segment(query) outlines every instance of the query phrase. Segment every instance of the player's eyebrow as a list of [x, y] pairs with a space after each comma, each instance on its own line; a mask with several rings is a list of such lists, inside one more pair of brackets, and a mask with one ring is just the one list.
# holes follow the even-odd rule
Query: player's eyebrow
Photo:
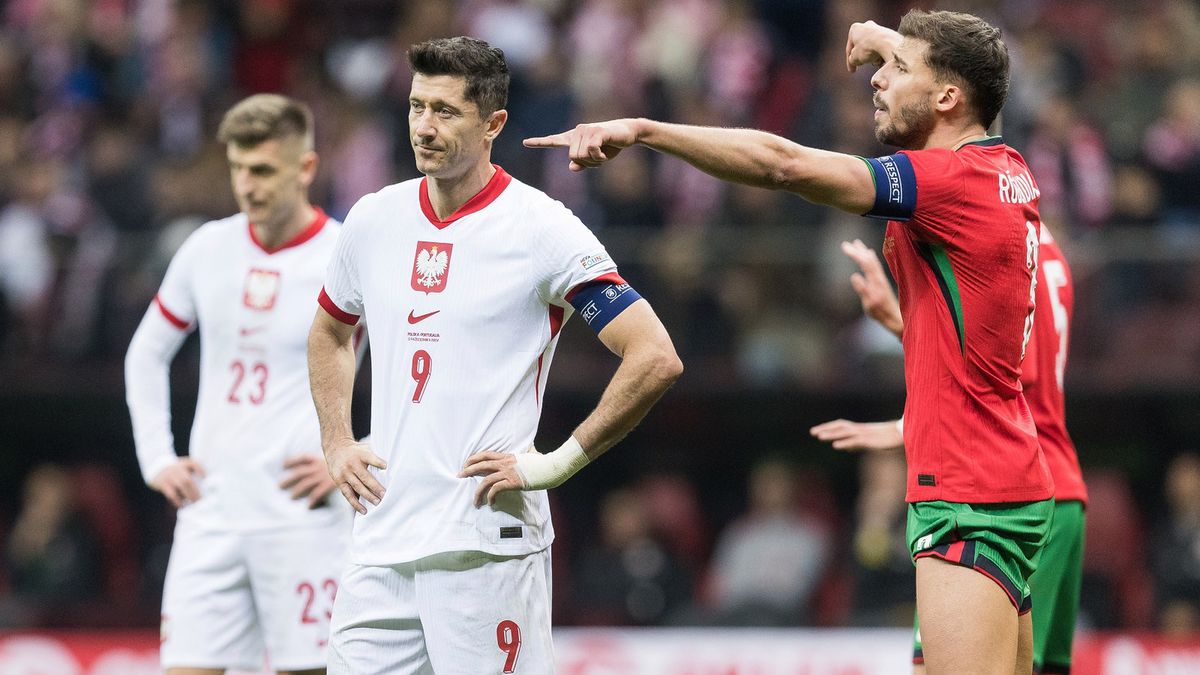
[[902, 67], [907, 68], [908, 66], [907, 62], [900, 56], [897, 52], [893, 51], [893, 59], [896, 63]]

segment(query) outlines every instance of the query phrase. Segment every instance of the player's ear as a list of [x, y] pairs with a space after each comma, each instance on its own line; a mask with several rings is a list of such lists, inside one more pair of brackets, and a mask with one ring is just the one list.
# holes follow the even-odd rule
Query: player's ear
[[963, 89], [953, 84], [945, 84], [938, 93], [935, 104], [935, 108], [939, 111], [946, 112], [965, 104], [964, 92]]
[[305, 187], [310, 186], [315, 178], [315, 176], [319, 163], [319, 158], [316, 152], [312, 150], [307, 150], [301, 154], [300, 161], [300, 179]]
[[507, 121], [508, 115], [506, 110], [501, 109], [490, 114], [487, 119], [487, 128], [485, 132], [485, 137], [490, 141], [494, 140], [500, 133]]

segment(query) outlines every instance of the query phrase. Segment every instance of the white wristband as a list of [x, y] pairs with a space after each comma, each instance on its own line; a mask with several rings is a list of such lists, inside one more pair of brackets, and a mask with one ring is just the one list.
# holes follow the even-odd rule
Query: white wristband
[[560, 485], [582, 468], [590, 461], [577, 440], [572, 436], [555, 451], [545, 454], [540, 453], [534, 450], [516, 455], [516, 470], [523, 480], [525, 490], [542, 490], [556, 487]]

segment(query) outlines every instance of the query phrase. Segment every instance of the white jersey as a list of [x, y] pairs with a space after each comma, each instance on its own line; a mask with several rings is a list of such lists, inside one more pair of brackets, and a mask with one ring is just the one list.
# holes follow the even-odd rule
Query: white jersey
[[361, 317], [369, 323], [372, 337], [372, 448], [389, 463], [386, 471], [373, 470], [387, 491], [380, 504], [355, 517], [350, 560], [361, 565], [392, 565], [448, 551], [474, 550], [503, 555], [522, 555], [549, 547], [553, 537], [546, 491], [502, 493], [494, 506], [474, 507], [473, 496], [481, 478], [457, 478], [468, 456], [481, 451], [524, 452], [535, 439], [548, 372], [561, 327], [574, 311], [565, 298], [579, 285], [617, 271], [600, 242], [565, 206], [497, 169], [486, 187], [447, 219], [439, 221], [430, 204], [425, 179], [407, 181], [363, 197], [349, 213], [327, 275], [320, 303], [332, 316], [352, 325]]
[[[165, 370], [184, 335], [198, 324], [201, 344], [199, 393], [190, 438], [189, 454], [201, 464], [206, 474], [200, 481], [201, 499], [179, 510], [179, 520], [204, 527], [227, 530], [256, 530], [285, 527], [334, 525], [348, 517], [345, 501], [335, 494], [325, 507], [310, 510], [306, 499], [295, 500], [278, 485], [287, 473], [285, 459], [302, 454], [322, 455], [318, 420], [310, 392], [307, 364], [307, 337], [326, 266], [336, 244], [340, 225], [319, 211], [315, 220], [298, 236], [278, 249], [266, 250], [256, 239], [244, 213], [205, 224], [187, 239], [171, 262], [154, 303], [135, 336], [127, 360], [127, 391], [139, 462], [147, 482], [176, 458], [170, 431]], [[175, 330], [175, 342], [159, 350], [152, 349], [154, 331]]]

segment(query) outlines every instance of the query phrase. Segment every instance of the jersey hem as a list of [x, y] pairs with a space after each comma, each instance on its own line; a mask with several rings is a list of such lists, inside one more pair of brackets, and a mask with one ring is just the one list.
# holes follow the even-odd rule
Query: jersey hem
[[476, 544], [449, 545], [405, 554], [400, 553], [389, 555], [375, 551], [369, 554], [365, 554], [352, 548], [349, 558], [351, 564], [366, 566], [389, 566], [410, 563], [435, 555], [457, 552], [480, 552], [493, 555], [512, 556], [527, 555], [540, 552], [549, 548], [553, 542], [553, 537], [539, 545], [507, 546], [480, 546]]
[[1041, 489], [1009, 492], [980, 494], [976, 493], [966, 493], [941, 490], [923, 491], [910, 489], [906, 494], [906, 503], [914, 503], [940, 501], [975, 505], [1015, 503], [1041, 501], [1055, 497], [1053, 490], [1048, 488]]

